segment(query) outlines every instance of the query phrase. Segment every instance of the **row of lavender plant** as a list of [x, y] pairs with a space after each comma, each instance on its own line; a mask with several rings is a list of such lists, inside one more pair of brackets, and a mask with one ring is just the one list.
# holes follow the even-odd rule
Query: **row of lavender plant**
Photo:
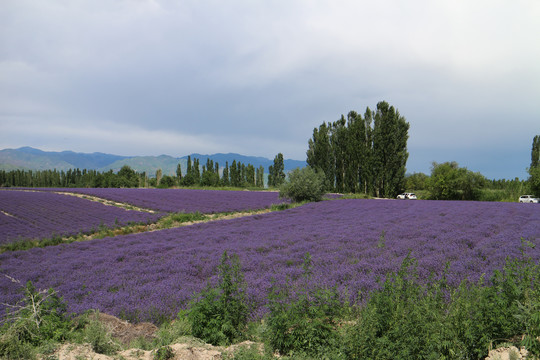
[[38, 239], [51, 237], [56, 235], [61, 236], [76, 234], [80, 232], [84, 233], [96, 229], [101, 225], [111, 227], [125, 225], [131, 222], [140, 223], [152, 222], [164, 215], [135, 211], [130, 211], [117, 207], [104, 205], [100, 203], [79, 198], [73, 196], [58, 194], [50, 192], [10, 191], [0, 190], [0, 218], [0, 245], [22, 239]]
[[[23, 281], [31, 280], [41, 288], [54, 287], [64, 296], [72, 311], [80, 313], [88, 309], [97, 309], [133, 320], [148, 320], [157, 322], [164, 317], [173, 316], [214, 274], [221, 255], [225, 251], [238, 254], [248, 283], [250, 301], [255, 305], [252, 316], [259, 317], [264, 313], [266, 297], [274, 281], [281, 285], [289, 278], [294, 282], [302, 273], [301, 264], [306, 253], [310, 252], [314, 266], [312, 280], [317, 285], [336, 286], [356, 301], [360, 292], [366, 294], [377, 287], [377, 281], [390, 271], [396, 271], [407, 254], [418, 259], [420, 277], [426, 279], [432, 273], [440, 275], [449, 261], [450, 267], [447, 277], [450, 284], [456, 286], [464, 277], [476, 281], [484, 272], [489, 276], [493, 270], [502, 267], [506, 258], [519, 256], [522, 236], [537, 247], [529, 249], [529, 255], [540, 260], [540, 208], [514, 203], [498, 203], [431, 201], [365, 200], [334, 200], [304, 205], [297, 208], [239, 219], [219, 221], [187, 227], [118, 237], [0, 255], [0, 271]], [[15, 289], [7, 280], [0, 280], [0, 303], [13, 302], [17, 296]]]
[[150, 209], [167, 212], [193, 212], [210, 213], [233, 212], [262, 209], [284, 202], [277, 192], [259, 191], [232, 191], [188, 189], [157, 189], [133, 188], [35, 188], [39, 191], [52, 191], [85, 194], [122, 203], [127, 203], [142, 208]]

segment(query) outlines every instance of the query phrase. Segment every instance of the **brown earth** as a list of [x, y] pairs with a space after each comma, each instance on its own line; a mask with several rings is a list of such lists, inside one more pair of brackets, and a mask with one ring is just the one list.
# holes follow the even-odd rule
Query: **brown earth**
[[[59, 360], [79, 360], [83, 359], [102, 360], [116, 360], [120, 359], [127, 360], [153, 360], [155, 352], [138, 349], [130, 349], [118, 352], [117, 354], [111, 356], [95, 353], [91, 348], [89, 344], [64, 344], [60, 349], [55, 352], [54, 356]], [[216, 360], [223, 359], [225, 354], [233, 352], [240, 347], [246, 347], [257, 346], [260, 350], [262, 345], [247, 341], [226, 348], [222, 347], [215, 347], [211, 345], [204, 344], [200, 344], [196, 342], [191, 342], [169, 345], [174, 354], [173, 360]]]
[[90, 319], [94, 319], [97, 317], [98, 319], [108, 330], [113, 338], [120, 343], [124, 345], [128, 345], [136, 339], [143, 338], [150, 341], [156, 337], [156, 333], [158, 329], [154, 324], [146, 322], [136, 324], [132, 324], [126, 321], [121, 320], [114, 316], [102, 313], [96, 313], [90, 316]]
[[[222, 359], [225, 354], [233, 352], [242, 347], [248, 347], [255, 346], [262, 352], [262, 345], [248, 341], [226, 347], [213, 346], [202, 342], [196, 339], [186, 337], [185, 342], [169, 345], [173, 351], [175, 360], [215, 360]], [[155, 351], [150, 351], [138, 349], [130, 349], [121, 351], [112, 356], [95, 353], [89, 344], [77, 344], [65, 343], [53, 355], [55, 359], [62, 360], [79, 360], [83, 359], [102, 360], [153, 360]], [[156, 337], [158, 329], [154, 324], [146, 323], [132, 324], [126, 321], [121, 320], [111, 315], [101, 313], [97, 313], [89, 317], [92, 319], [98, 318], [101, 323], [105, 325], [112, 337], [117, 341], [127, 347], [134, 340], [141, 337], [147, 340], [151, 340]], [[44, 360], [50, 358], [50, 356], [44, 356], [39, 359]]]
[[489, 353], [485, 360], [505, 360], [516, 359], [514, 360], [523, 359], [527, 359], [528, 353], [526, 349], [524, 348], [519, 349], [514, 346], [509, 347], [503, 347], [495, 349], [489, 351]]

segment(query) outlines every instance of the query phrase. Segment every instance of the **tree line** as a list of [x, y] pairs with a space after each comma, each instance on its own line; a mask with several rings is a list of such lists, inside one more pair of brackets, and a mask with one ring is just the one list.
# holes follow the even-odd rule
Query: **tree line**
[[324, 190], [344, 193], [362, 193], [368, 196], [393, 198], [400, 192], [425, 190], [422, 198], [445, 200], [468, 200], [515, 201], [521, 195], [527, 192], [540, 196], [540, 135], [534, 136], [531, 154], [531, 166], [527, 169], [530, 176], [527, 180], [488, 180], [481, 173], [472, 171], [460, 166], [454, 161], [441, 163], [433, 162], [430, 175], [419, 173], [406, 175], [406, 164], [408, 157], [407, 145], [409, 124], [394, 107], [383, 101], [378, 103], [374, 112], [368, 107], [363, 116], [355, 111], [351, 111], [337, 121], [324, 123], [313, 130], [313, 136], [308, 140], [307, 163], [315, 172], [324, 176]]
[[441, 200], [471, 200], [494, 201], [516, 201], [520, 195], [527, 193], [540, 197], [540, 135], [536, 135], [533, 139], [530, 167], [527, 169], [530, 176], [526, 181], [518, 178], [508, 180], [504, 179], [494, 180], [487, 179], [480, 173], [469, 170], [465, 167], [461, 167], [454, 161], [441, 163], [433, 162], [430, 175], [419, 173], [407, 175], [405, 179], [405, 188], [414, 191], [428, 190], [427, 198]]
[[[206, 164], [200, 165], [199, 159], [188, 156], [186, 172], [182, 174], [182, 168], [179, 162], [176, 171], [176, 176], [165, 175], [160, 168], [156, 172], [154, 177], [145, 172], [137, 172], [126, 164], [116, 173], [112, 170], [101, 172], [95, 170], [79, 169], [70, 169], [66, 171], [48, 170], [0, 170], [0, 186], [7, 187], [75, 187], [108, 188], [158, 187], [165, 188], [176, 186], [239, 187], [265, 188], [265, 170], [262, 165], [256, 168], [251, 164], [244, 164], [235, 160], [229, 165], [228, 161], [222, 169], [219, 163], [207, 158]], [[268, 187], [278, 187], [285, 179], [283, 156], [280, 152], [275, 158], [273, 165], [269, 166]]]
[[91, 187], [99, 188], [106, 187], [116, 188], [119, 187], [132, 187], [143, 186], [147, 177], [145, 172], [137, 173], [128, 166], [126, 166], [116, 173], [112, 170], [101, 172], [95, 170], [79, 169], [70, 169], [66, 171], [50, 170], [12, 170], [10, 171], [0, 170], [0, 186], [5, 187]]
[[394, 107], [383, 101], [378, 103], [374, 111], [367, 107], [364, 116], [354, 111], [350, 111], [346, 118], [342, 115], [339, 120], [322, 124], [313, 130], [313, 137], [308, 141], [307, 160], [308, 165], [317, 171], [324, 173], [326, 181], [325, 186], [327, 191], [354, 193], [362, 193], [373, 196], [388, 197], [393, 197], [404, 189], [405, 169], [408, 156], [407, 145], [409, 124]]

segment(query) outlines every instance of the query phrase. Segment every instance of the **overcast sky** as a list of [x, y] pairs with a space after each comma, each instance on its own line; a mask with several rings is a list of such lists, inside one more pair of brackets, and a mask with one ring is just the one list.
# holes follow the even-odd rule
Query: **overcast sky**
[[536, 0], [397, 0], [367, 1], [229, 0], [225, 1], [93, 0], [0, 0], [0, 149], [30, 146], [49, 151], [105, 152], [121, 155], [161, 155], [182, 156], [196, 152], [206, 154], [231, 152], [272, 158], [280, 151], [287, 158], [305, 160], [308, 140], [322, 122], [334, 121], [351, 110], [362, 113], [385, 99], [410, 122], [408, 172], [429, 172], [432, 161], [455, 161], [490, 178], [526, 178], [533, 136], [540, 133], [540, 2]]

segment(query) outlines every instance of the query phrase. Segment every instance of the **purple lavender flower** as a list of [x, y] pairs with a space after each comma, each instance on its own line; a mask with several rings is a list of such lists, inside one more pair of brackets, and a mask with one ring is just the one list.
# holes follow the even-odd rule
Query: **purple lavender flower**
[[131, 222], [148, 222], [156, 220], [164, 214], [153, 214], [145, 212], [131, 211], [112, 206], [107, 206], [100, 203], [79, 198], [50, 192], [8, 191], [0, 190], [0, 245], [20, 239], [48, 238], [57, 235], [62, 236], [88, 232], [102, 225], [110, 227], [125, 225]]
[[[540, 259], [540, 207], [511, 203], [461, 202], [453, 201], [333, 200], [309, 204], [288, 210], [229, 220], [224, 220], [184, 227], [24, 251], [0, 254], [0, 271], [23, 281], [31, 280], [40, 288], [54, 287], [65, 299], [72, 311], [80, 313], [88, 309], [95, 309], [134, 320], [159, 322], [163, 317], [174, 316], [179, 309], [186, 306], [193, 293], [201, 290], [209, 279], [213, 278], [223, 250], [239, 255], [248, 288], [248, 295], [254, 306], [252, 317], [260, 317], [265, 311], [266, 297], [273, 283], [284, 284], [288, 279], [293, 285], [301, 279], [303, 259], [307, 251], [311, 254], [313, 265], [313, 286], [334, 286], [350, 296], [351, 301], [359, 301], [359, 293], [367, 294], [378, 287], [377, 279], [383, 279], [389, 271], [397, 271], [407, 253], [417, 259], [420, 279], [427, 279], [430, 274], [441, 275], [448, 261], [451, 265], [447, 277], [451, 285], [457, 286], [464, 277], [475, 281], [484, 273], [489, 277], [494, 270], [502, 267], [506, 258], [520, 256], [521, 237], [529, 240], [535, 247], [526, 251], [535, 260]], [[12, 302], [19, 296], [9, 281], [0, 279], [0, 302]]]

